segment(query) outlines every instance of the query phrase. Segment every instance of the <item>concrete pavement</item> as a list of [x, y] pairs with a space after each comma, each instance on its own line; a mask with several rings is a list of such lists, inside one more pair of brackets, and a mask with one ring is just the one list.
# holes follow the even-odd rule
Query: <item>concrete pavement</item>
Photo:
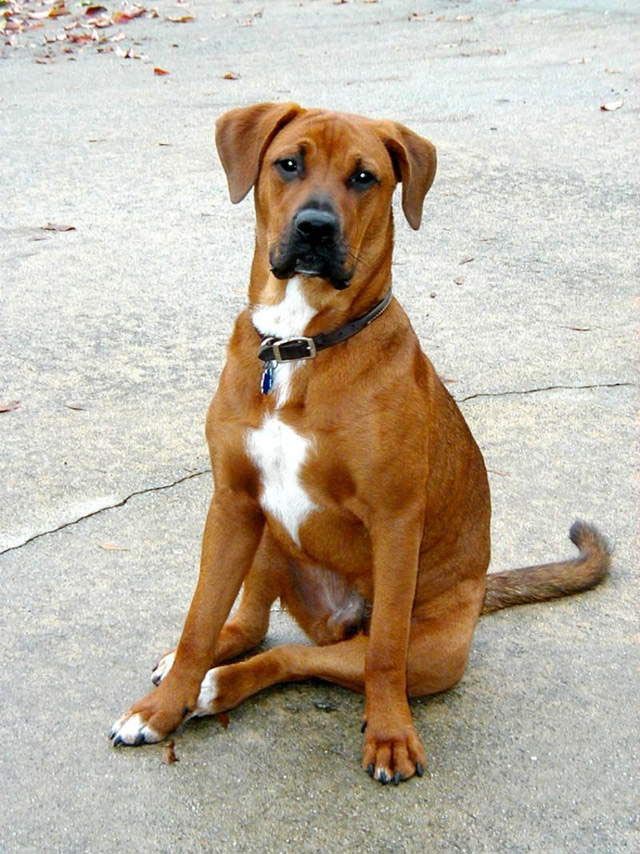
[[[163, 18], [176, 10], [162, 3], [160, 18], [140, 18], [121, 27], [127, 38], [112, 45], [148, 56], [147, 61], [75, 46], [70, 54], [40, 45], [43, 33], [60, 28], [63, 17], [21, 36], [2, 56], [0, 226], [0, 403], [19, 399], [20, 408], [0, 415], [0, 635], [3, 748], [0, 760], [0, 850], [134, 851], [631, 851], [638, 847], [637, 415], [638, 70], [632, 37], [640, 18], [633, 2], [354, 2], [271, 0], [263, 4], [223, 1], [193, 3], [194, 22], [177, 25]], [[395, 789], [376, 787], [359, 768], [361, 698], [321, 683], [272, 689], [233, 712], [227, 731], [212, 719], [188, 725], [176, 738], [177, 764], [162, 764], [163, 747], [113, 751], [105, 735], [112, 720], [147, 687], [152, 663], [176, 641], [195, 580], [200, 534], [211, 486], [202, 425], [234, 316], [244, 302], [252, 240], [252, 204], [231, 207], [212, 143], [213, 119], [230, 106], [274, 98], [397, 118], [435, 141], [440, 169], [426, 205], [424, 230], [414, 234], [398, 216], [394, 288], [407, 308], [430, 356], [462, 407], [491, 469], [495, 570], [572, 554], [566, 533], [577, 515], [595, 521], [617, 546], [613, 577], [601, 589], [570, 600], [501, 613], [480, 622], [467, 677], [450, 693], [413, 704], [430, 759], [428, 776]], [[269, 643], [298, 636], [285, 614], [275, 611]], [[42, 231], [48, 222], [75, 226], [75, 232]], [[621, 101], [619, 110], [602, 112], [600, 104]]]

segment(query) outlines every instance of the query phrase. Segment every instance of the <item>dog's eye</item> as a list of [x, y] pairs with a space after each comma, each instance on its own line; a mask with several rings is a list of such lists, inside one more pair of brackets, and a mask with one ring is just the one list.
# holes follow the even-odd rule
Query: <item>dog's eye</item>
[[298, 159], [291, 157], [278, 159], [275, 164], [282, 177], [286, 179], [290, 179], [299, 173], [299, 168]]
[[351, 176], [348, 183], [355, 188], [363, 190], [370, 187], [375, 183], [377, 183], [377, 179], [375, 175], [369, 171], [364, 169], [357, 169]]

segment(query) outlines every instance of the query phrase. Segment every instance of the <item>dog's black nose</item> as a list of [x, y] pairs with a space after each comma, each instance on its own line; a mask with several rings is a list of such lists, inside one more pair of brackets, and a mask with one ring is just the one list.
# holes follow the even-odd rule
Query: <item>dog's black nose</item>
[[336, 215], [331, 212], [311, 208], [307, 208], [299, 211], [296, 215], [294, 222], [296, 232], [307, 242], [312, 243], [327, 242], [334, 239], [337, 233], [338, 227], [338, 223]]

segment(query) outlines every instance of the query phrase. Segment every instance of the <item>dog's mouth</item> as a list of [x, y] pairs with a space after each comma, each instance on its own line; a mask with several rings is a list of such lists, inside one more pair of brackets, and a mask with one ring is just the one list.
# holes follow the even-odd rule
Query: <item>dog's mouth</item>
[[287, 279], [296, 274], [324, 279], [337, 290], [343, 290], [348, 287], [354, 273], [354, 268], [347, 268], [347, 249], [342, 241], [333, 241], [326, 243], [310, 243], [289, 232], [279, 244], [270, 250], [269, 257], [272, 272], [278, 279]]

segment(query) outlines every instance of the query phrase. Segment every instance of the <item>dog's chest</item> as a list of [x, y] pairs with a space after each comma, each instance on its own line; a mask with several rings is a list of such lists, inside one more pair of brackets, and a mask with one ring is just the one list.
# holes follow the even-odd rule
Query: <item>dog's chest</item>
[[[275, 409], [263, 418], [259, 428], [247, 430], [246, 443], [247, 452], [260, 473], [260, 499], [263, 510], [282, 525], [296, 544], [300, 545], [299, 533], [300, 527], [309, 514], [319, 509], [310, 498], [301, 479], [302, 470], [312, 450], [313, 437], [297, 431], [282, 419], [280, 411], [287, 402], [291, 391], [291, 379], [300, 364], [291, 362], [278, 365], [275, 372], [274, 385], [270, 393], [274, 395]], [[253, 311], [253, 323], [261, 334], [282, 337], [302, 336], [315, 311], [305, 300], [301, 280], [295, 278], [289, 281], [283, 300], [276, 305], [258, 306]]]

